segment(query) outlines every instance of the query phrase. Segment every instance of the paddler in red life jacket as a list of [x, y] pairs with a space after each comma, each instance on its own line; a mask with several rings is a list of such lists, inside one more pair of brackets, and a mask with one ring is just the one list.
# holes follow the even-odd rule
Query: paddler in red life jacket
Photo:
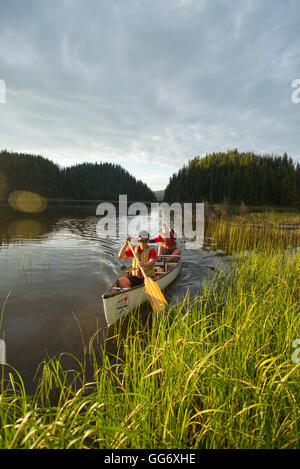
[[154, 269], [154, 265], [156, 261], [156, 249], [148, 247], [149, 241], [149, 235], [147, 231], [141, 231], [138, 235], [138, 246], [132, 246], [133, 249], [139, 261], [137, 262], [128, 244], [132, 238], [128, 237], [124, 240], [124, 243], [118, 255], [118, 259], [123, 259], [133, 257], [132, 263], [128, 277], [120, 277], [118, 280], [118, 286], [122, 288], [130, 288], [144, 283], [144, 278], [142, 273], [139, 266], [141, 266], [147, 276], [154, 277], [155, 273]]
[[178, 257], [180, 254], [180, 249], [177, 247], [175, 234], [173, 229], [170, 229], [169, 225], [164, 224], [162, 226], [162, 231], [160, 235], [150, 241], [153, 242], [160, 242], [161, 244], [158, 250], [158, 260], [160, 255], [171, 256], [167, 258], [167, 262], [178, 261]]

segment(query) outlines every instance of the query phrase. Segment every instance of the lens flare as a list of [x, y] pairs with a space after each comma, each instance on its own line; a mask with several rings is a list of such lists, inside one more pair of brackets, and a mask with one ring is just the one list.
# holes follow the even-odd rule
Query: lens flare
[[8, 202], [13, 209], [24, 212], [31, 213], [38, 213], [42, 212], [46, 209], [47, 205], [47, 200], [43, 197], [36, 193], [31, 192], [27, 191], [14, 191], [9, 195]]
[[13, 238], [19, 237], [27, 239], [34, 239], [39, 237], [45, 234], [48, 230], [46, 224], [37, 220], [19, 220], [21, 221], [16, 221], [10, 224], [8, 228], [8, 235]]

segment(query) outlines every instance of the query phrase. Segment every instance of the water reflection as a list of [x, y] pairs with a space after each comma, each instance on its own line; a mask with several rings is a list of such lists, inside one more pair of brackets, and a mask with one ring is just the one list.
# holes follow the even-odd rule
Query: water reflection
[[17, 220], [11, 223], [10, 223], [7, 229], [8, 237], [11, 239], [19, 238], [28, 239], [35, 239], [41, 236], [46, 233], [47, 233], [48, 229], [46, 224], [38, 220]]
[[[0, 337], [5, 336], [7, 362], [20, 371], [29, 392], [35, 387], [33, 380], [37, 367], [46, 356], [57, 356], [64, 352], [69, 353], [81, 358], [83, 353], [83, 343], [87, 344], [91, 336], [98, 331], [98, 345], [102, 345], [107, 330], [101, 297], [129, 261], [119, 261], [116, 256], [125, 235], [121, 232], [121, 239], [98, 238], [96, 229], [99, 219], [96, 215], [96, 206], [48, 206], [44, 213], [34, 214], [17, 212], [2, 204], [0, 208], [0, 311], [9, 291], [10, 293], [5, 309]], [[210, 249], [209, 242], [202, 250], [196, 251], [183, 250], [183, 260], [182, 269], [176, 281], [165, 292], [166, 299], [171, 303], [179, 297], [184, 297], [188, 289], [197, 295], [203, 287], [203, 282], [210, 282], [216, 270], [230, 270], [231, 258]], [[146, 305], [143, 314], [147, 317], [148, 311]]]

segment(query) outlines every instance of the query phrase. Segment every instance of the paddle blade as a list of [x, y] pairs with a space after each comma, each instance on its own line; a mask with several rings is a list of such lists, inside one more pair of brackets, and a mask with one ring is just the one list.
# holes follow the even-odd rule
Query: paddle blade
[[159, 286], [154, 280], [149, 277], [145, 277], [145, 291], [148, 297], [150, 303], [154, 312], [157, 312], [164, 309], [167, 302], [162, 292], [159, 287]]
[[160, 312], [164, 311], [166, 305], [165, 304], [165, 303], [160, 300], [156, 299], [149, 295], [147, 295], [147, 297], [154, 313], [157, 314]]

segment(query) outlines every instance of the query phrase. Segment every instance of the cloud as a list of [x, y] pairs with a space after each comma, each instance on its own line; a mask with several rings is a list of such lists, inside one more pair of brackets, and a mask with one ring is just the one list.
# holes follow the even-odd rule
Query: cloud
[[191, 157], [232, 147], [240, 149], [274, 153], [288, 152], [295, 160], [299, 159], [299, 131], [300, 107], [291, 102], [291, 83], [299, 74], [299, 4], [291, 0], [284, 3], [269, 0], [236, 2], [232, 0], [213, 1], [171, 0], [167, 2], [140, 0], [89, 1], [65, 0], [26, 1], [12, 0], [4, 3], [1, 13], [2, 25], [0, 32], [0, 73], [7, 86], [6, 104], [0, 106], [0, 140], [3, 148], [41, 153], [64, 165], [82, 161], [117, 161], [138, 174], [152, 174], [146, 181], [154, 189], [164, 188], [169, 176]]

